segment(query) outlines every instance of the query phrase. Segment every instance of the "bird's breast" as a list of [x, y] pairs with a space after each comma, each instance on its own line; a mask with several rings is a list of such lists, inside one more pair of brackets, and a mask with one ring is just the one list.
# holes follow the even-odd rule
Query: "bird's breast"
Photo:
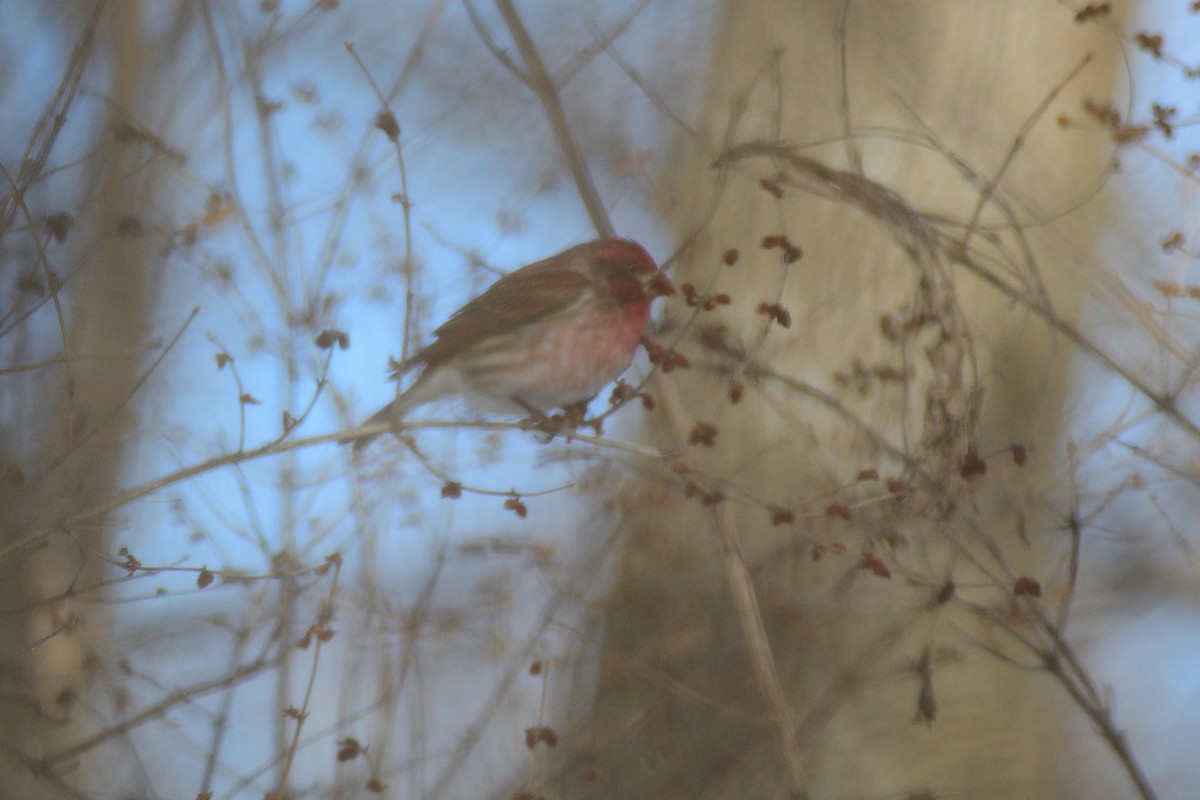
[[590, 398], [626, 370], [636, 351], [649, 312], [649, 304], [602, 305], [584, 302], [514, 334], [507, 342], [492, 342], [488, 348], [481, 348], [469, 370], [478, 389], [499, 399], [518, 398], [525, 404], [548, 411]]

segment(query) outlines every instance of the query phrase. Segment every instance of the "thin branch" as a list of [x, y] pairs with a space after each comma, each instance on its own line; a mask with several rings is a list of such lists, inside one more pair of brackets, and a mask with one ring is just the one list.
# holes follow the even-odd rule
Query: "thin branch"
[[[497, 681], [490, 696], [463, 735], [452, 756], [424, 796], [428, 800], [441, 800], [454, 780], [460, 776], [464, 764], [469, 763], [475, 749], [480, 743], [489, 725], [508, 699], [510, 690], [518, 677], [527, 673], [529, 663], [519, 658], [514, 658]], [[523, 654], [535, 651], [539, 640], [566, 604], [586, 595], [586, 587], [574, 587], [569, 584], [562, 584], [542, 607], [538, 622], [527, 637], [512, 648], [514, 653]], [[608, 556], [618, 539], [615, 528], [606, 535], [602, 544], [593, 554], [579, 574], [597, 577], [604, 571], [598, 567]]]
[[633, 22], [654, 0], [637, 0], [611, 30], [605, 33], [601, 32], [595, 28], [594, 24], [588, 23], [587, 27], [596, 39], [586, 47], [582, 48], [575, 58], [563, 71], [557, 79], [557, 86], [562, 87], [567, 85], [582, 68], [592, 61], [600, 51], [611, 51], [613, 43], [622, 36]]
[[[405, 282], [405, 308], [400, 362], [407, 362], [410, 355], [413, 329], [415, 321], [415, 267], [412, 242], [411, 209], [412, 205], [408, 187], [406, 167], [401, 139], [402, 131], [386, 99], [382, 94], [372, 76], [351, 42], [346, 42], [345, 46], [364, 75], [384, 110], [377, 119], [376, 127], [380, 128], [394, 146], [401, 186], [400, 197], [405, 243], [403, 270]], [[414, 54], [410, 54], [409, 62], [413, 62]]]
[[199, 312], [199, 307], [195, 307], [176, 333], [145, 371], [135, 380], [122, 401], [116, 405], [88, 431], [72, 441], [68, 449], [58, 455], [39, 473], [35, 477], [30, 479], [31, 483], [38, 481], [56, 469], [115, 419], [145, 384], [182, 337]]
[[982, 279], [1010, 300], [1031, 310], [1084, 353], [1124, 380], [1177, 426], [1195, 440], [1200, 441], [1200, 427], [1179, 409], [1172, 395], [1156, 391], [1132, 371], [1093, 343], [1070, 322], [1059, 315], [1044, 300], [1031, 298], [1024, 292], [1010, 286], [993, 272], [978, 262], [954, 241], [947, 239], [946, 244], [949, 258]]
[[235, 151], [233, 95], [220, 42], [212, 16], [211, 0], [202, 0], [200, 8], [206, 36], [212, 55], [221, 110], [222, 141], [225, 181], [234, 199], [235, 217], [250, 246], [256, 260], [272, 283], [277, 295], [282, 291], [277, 276], [271, 268], [271, 262], [262, 240], [247, 213], [247, 205], [241, 193], [238, 177], [241, 173], [237, 166]]
[[471, 23], [484, 45], [499, 62], [523, 83], [528, 85], [531, 77], [494, 41], [474, 6], [469, 0], [462, 0]]
[[[344, 430], [310, 437], [271, 442], [258, 448], [223, 454], [180, 469], [118, 493], [88, 509], [77, 512], [42, 526], [0, 548], [0, 568], [44, 546], [54, 533], [65, 531], [96, 520], [130, 503], [195, 477], [224, 467], [320, 445], [344, 442], [349, 436]], [[526, 431], [519, 422], [412, 421], [399, 424], [382, 423], [355, 429], [352, 438], [360, 435], [401, 430], [438, 429], [462, 430]], [[653, 447], [600, 436], [577, 433], [570, 434], [573, 439], [662, 461], [668, 458], [667, 454]]]
[[220, 350], [217, 355], [218, 363], [218, 370], [227, 365], [235, 384], [236, 399], [239, 411], [239, 429], [237, 451], [244, 449], [245, 441], [246, 424], [245, 413], [247, 394], [237, 366], [236, 359], [216, 336], [210, 333], [207, 339]]
[[[861, 417], [848, 410], [838, 397], [795, 377], [778, 372], [759, 362], [751, 360], [748, 364], [747, 377], [754, 381], [774, 381], [796, 393], [810, 398], [848, 423], [874, 445], [902, 463], [915, 474], [934, 484], [934, 477], [925, 471], [918, 459], [890, 441], [882, 432], [877, 430]], [[727, 343], [708, 336], [701, 343], [715, 353], [731, 358], [741, 359], [741, 353]]]
[[[302, 730], [307, 719], [312, 698], [324, 643], [334, 634], [330, 626], [333, 617], [341, 567], [340, 559], [333, 562], [334, 572], [331, 585], [327, 597], [321, 605], [317, 620], [310, 629], [306, 637], [313, 649], [312, 660], [302, 705], [295, 712], [294, 718], [295, 724], [293, 735], [277, 783], [277, 790], [268, 797], [281, 799], [287, 796], [287, 782], [299, 748]], [[283, 642], [283, 647], [290, 647], [291, 643]]]
[[[17, 183], [24, 189], [40, 176], [45, 163], [67, 119], [67, 112], [73, 103], [82, 78], [84, 66], [90, 54], [94, 38], [101, 16], [107, 8], [107, 1], [95, 3], [91, 14], [72, 52], [66, 68], [53, 97], [36, 124], [30, 137], [28, 146], [20, 161], [21, 166], [17, 176]], [[13, 196], [5, 196], [0, 202], [0, 237], [9, 230], [17, 208], [10, 201]], [[43, 139], [41, 135], [48, 126], [48, 131]]]
[[843, 144], [852, 171], [860, 175], [864, 174], [862, 152], [853, 134], [853, 130], [849, 84], [850, 80], [848, 58], [848, 21], [853, 0], [843, 0], [841, 13], [836, 30], [839, 57], [840, 108], [843, 133]]
[[1078, 582], [1082, 547], [1084, 522], [1080, 514], [1080, 503], [1077, 471], [1078, 467], [1074, 444], [1068, 443], [1068, 472], [1070, 480], [1071, 494], [1070, 510], [1067, 519], [1067, 526], [1070, 537], [1070, 546], [1066, 586], [1055, 624], [1060, 633], [1065, 630], [1069, 617], [1072, 604], [1075, 598]]
[[572, 481], [539, 490], [517, 492], [515, 488], [506, 490], [499, 490], [473, 486], [457, 481], [450, 474], [433, 463], [416, 445], [415, 440], [411, 437], [403, 437], [399, 439], [406, 449], [413, 454], [424, 469], [445, 484], [454, 484], [460, 491], [475, 495], [508, 498], [518, 495], [523, 498], [544, 496], [561, 492], [575, 487], [576, 484]]
[[730, 526], [728, 507], [722, 504], [713, 509], [713, 535], [720, 552], [721, 562], [730, 590], [752, 667], [774, 717], [779, 747], [786, 767], [790, 799], [799, 800], [807, 797], [803, 768], [794, 735], [797, 726], [795, 717], [783, 689], [767, 635], [750, 575]]
[[[1139, 796], [1144, 800], [1155, 800], [1156, 794], [1136, 759], [1124, 736], [1117, 727], [1110, 711], [1072, 647], [1043, 614], [1037, 603], [1030, 603], [1033, 615], [1046, 634], [1051, 639], [1053, 650], [1044, 654], [1046, 668], [1053, 674], [1081, 708], [1091, 719], [1104, 739], [1120, 762]], [[1064, 662], [1070, 672], [1064, 669]]]
[[38, 261], [43, 271], [55, 311], [63, 349], [67, 388], [67, 434], [70, 439], [76, 417], [74, 401], [76, 384], [72, 368], [73, 360], [65, 316], [62, 306], [57, 278], [50, 268], [44, 245], [39, 235], [32, 215], [24, 199], [24, 192], [16, 183], [8, 170], [0, 165], [0, 169], [11, 188], [13, 200], [20, 208], [29, 226], [30, 235], [38, 254]]
[[[115, 359], [137, 357], [143, 348], [139, 347], [131, 347], [122, 352], [104, 353], [76, 353], [69, 359], [64, 355], [53, 356], [33, 362], [15, 364], [7, 367], [0, 367], [0, 375], [13, 374], [38, 370], [64, 363], [69, 360], [79, 363], [87, 361], [99, 361], [110, 362]], [[147, 344], [146, 349], [151, 350], [158, 349], [159, 343]]]
[[[610, 40], [602, 38], [605, 52], [651, 104], [679, 130], [685, 134], [700, 151], [713, 156], [701, 133], [670, 108], [665, 100], [648, 86], [643, 78], [621, 54]], [[602, 37], [598, 31], [594, 31], [593, 36]]]
[[615, 229], [601, 200], [582, 153], [573, 135], [555, 82], [546, 71], [539, 53], [511, 0], [496, 0], [496, 5], [503, 16], [524, 63], [526, 71], [525, 83], [537, 96], [542, 105], [564, 161], [571, 173], [580, 197], [584, 204], [594, 228], [601, 237], [611, 237], [616, 235]]
[[1067, 76], [1051, 89], [1020, 128], [995, 175], [986, 184], [971, 215], [962, 243], [966, 247], [975, 231], [983, 211], [992, 195], [998, 187], [1009, 166], [1023, 147], [1027, 136], [1058, 95], [1094, 58], [1089, 52]]
[[47, 754], [34, 763], [34, 767], [41, 774], [49, 774], [49, 770], [56, 765], [74, 758], [113, 738], [122, 736], [148, 721], [161, 717], [174, 707], [257, 675], [277, 665], [279, 659], [263, 657], [230, 672], [224, 673], [212, 679], [172, 693], [159, 702], [147, 707], [137, 714], [73, 745]]
[[[232, 710], [237, 687], [237, 683], [230, 683], [222, 696], [213, 724], [205, 761], [205, 766], [197, 796], [202, 798], [206, 792], [210, 795], [222, 745], [229, 730], [229, 717]], [[234, 646], [230, 656], [229, 669], [232, 672], [241, 660], [249, 632], [237, 632]]]
[[1112, 442], [1117, 445], [1127, 449], [1136, 455], [1173, 475], [1178, 478], [1191, 484], [1196, 487], [1200, 487], [1200, 474], [1170, 463], [1163, 457], [1131, 442], [1113, 437]]

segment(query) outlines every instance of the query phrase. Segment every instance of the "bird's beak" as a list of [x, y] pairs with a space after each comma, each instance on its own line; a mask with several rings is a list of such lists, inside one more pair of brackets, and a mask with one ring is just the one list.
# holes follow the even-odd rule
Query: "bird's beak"
[[673, 285], [662, 271], [657, 271], [645, 276], [641, 280], [643, 290], [650, 299], [662, 296], [673, 296], [676, 291]]

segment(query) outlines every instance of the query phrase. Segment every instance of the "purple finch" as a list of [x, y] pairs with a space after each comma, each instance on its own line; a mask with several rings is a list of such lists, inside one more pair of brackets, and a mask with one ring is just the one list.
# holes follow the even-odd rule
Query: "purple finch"
[[[412, 385], [366, 421], [365, 426], [398, 421], [413, 409], [442, 398], [462, 395], [489, 409], [542, 418], [551, 410], [587, 401], [627, 368], [638, 347], [654, 296], [674, 292], [645, 248], [629, 239], [607, 238], [584, 243], [505, 275], [455, 313], [433, 333], [437, 339], [395, 370], [395, 379], [418, 366], [424, 368]], [[380, 434], [374, 433], [352, 439], [356, 452]]]

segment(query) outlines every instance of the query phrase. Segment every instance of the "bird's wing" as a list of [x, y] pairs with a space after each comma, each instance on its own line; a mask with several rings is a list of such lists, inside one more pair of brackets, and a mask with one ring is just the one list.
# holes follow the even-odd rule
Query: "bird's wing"
[[480, 295], [468, 302], [435, 331], [436, 340], [416, 355], [411, 361], [434, 366], [486, 339], [514, 331], [566, 309], [576, 302], [590, 282], [586, 275], [565, 267], [561, 255], [531, 264], [501, 278]]

